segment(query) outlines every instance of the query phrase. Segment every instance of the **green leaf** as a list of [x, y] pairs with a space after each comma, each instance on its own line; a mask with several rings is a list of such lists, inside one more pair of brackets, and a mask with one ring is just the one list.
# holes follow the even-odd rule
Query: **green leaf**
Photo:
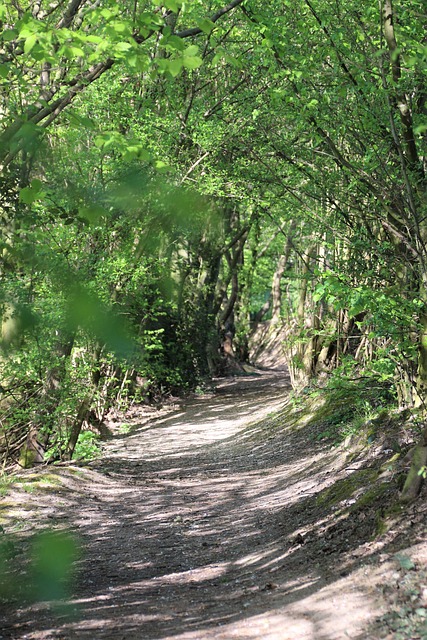
[[315, 107], [319, 104], [317, 99], [313, 99], [307, 104], [307, 108], [311, 109]]
[[107, 8], [103, 8], [100, 12], [101, 16], [103, 17], [107, 20], [113, 17], [114, 15], [114, 14], [111, 10]]
[[16, 38], [18, 34], [17, 34], [16, 30], [12, 29], [6, 29], [1, 35], [1, 39], [6, 42], [8, 42], [12, 41]]
[[20, 190], [19, 195], [19, 200], [25, 204], [30, 205], [43, 196], [45, 194], [41, 191], [42, 185], [43, 187], [41, 180], [35, 179], [31, 181], [31, 185]]
[[51, 63], [55, 63], [56, 61], [46, 50], [46, 48], [42, 47], [38, 42], [34, 47], [31, 52], [32, 57], [36, 60], [39, 61], [46, 61]]
[[184, 51], [185, 49], [185, 44], [183, 40], [177, 36], [172, 35], [165, 39], [165, 46], [171, 47], [173, 49], [180, 51]]
[[150, 30], [157, 27], [164, 27], [164, 21], [161, 15], [156, 14], [152, 13], [144, 12], [138, 17], [137, 21], [138, 25], [143, 25], [147, 26]]
[[102, 38], [99, 36], [93, 35], [89, 35], [86, 38], [85, 37], [86, 41], [91, 43], [98, 44], [102, 42]]
[[182, 69], [184, 64], [183, 59], [174, 59], [168, 61], [169, 67], [169, 71], [173, 77], [174, 77], [178, 76]]
[[93, 130], [95, 128], [95, 124], [92, 119], [86, 117], [79, 114], [76, 111], [69, 109], [66, 114], [71, 124], [77, 127], [81, 128], [81, 127]]
[[38, 179], [33, 179], [31, 182], [31, 188], [32, 188], [37, 191], [40, 191], [43, 185], [43, 183]]
[[185, 56], [191, 57], [196, 56], [199, 52], [199, 47], [196, 45], [192, 45], [188, 47], [187, 47], [184, 52]]
[[210, 19], [206, 18], [195, 21], [197, 25], [205, 34], [209, 35], [215, 27], [215, 23], [210, 20]]
[[91, 204], [88, 206], [84, 206], [79, 208], [79, 215], [86, 220], [91, 224], [96, 224], [103, 216], [107, 215], [107, 211], [100, 205], [95, 204]]
[[21, 189], [19, 194], [19, 198], [21, 202], [28, 205], [32, 204], [36, 199], [36, 195], [30, 187], [26, 187], [22, 189]]
[[127, 23], [123, 21], [114, 21], [111, 25], [116, 33], [121, 34], [123, 34], [130, 30]]
[[69, 60], [73, 60], [79, 58], [84, 58], [85, 54], [84, 50], [80, 47], [65, 45], [59, 49], [58, 53], [63, 56]]
[[163, 5], [168, 9], [176, 13], [178, 12], [180, 7], [183, 4], [177, 0], [164, 0]]
[[132, 68], [136, 68], [138, 61], [138, 57], [136, 54], [132, 54], [132, 55], [126, 57], [126, 63]]
[[71, 49], [71, 53], [72, 51], [73, 58], [83, 58], [85, 55], [85, 53], [83, 49], [79, 47], [76, 46], [72, 46]]
[[229, 64], [238, 69], [242, 69], [243, 67], [242, 61], [238, 58], [227, 54], [225, 55], [225, 59]]
[[65, 531], [60, 532], [47, 530], [37, 535], [33, 542], [32, 554], [31, 581], [34, 585], [37, 596], [41, 601], [53, 601], [62, 600], [67, 597], [72, 575], [73, 566], [79, 555], [79, 550], [76, 541]]
[[96, 147], [101, 149], [107, 146], [111, 146], [112, 140], [115, 136], [110, 132], [105, 132], [105, 133], [97, 135], [94, 140], [94, 143]]
[[78, 327], [82, 327], [93, 334], [112, 351], [119, 357], [127, 357], [135, 350], [135, 344], [132, 335], [131, 329], [124, 318], [116, 313], [114, 308], [103, 303], [92, 290], [77, 286], [75, 291], [70, 291], [67, 299], [68, 305], [68, 315], [67, 319], [70, 330], [74, 330]]
[[130, 51], [128, 50], [132, 49], [132, 45], [130, 43], [126, 42], [120, 42], [115, 45], [115, 47], [116, 51], [123, 52]]
[[161, 72], [162, 73], [169, 69], [169, 61], [168, 59], [160, 58], [161, 59], [157, 59], [157, 67], [160, 73]]
[[7, 78], [9, 73], [10, 68], [8, 64], [0, 64], [0, 77], [3, 78]]
[[136, 66], [136, 69], [141, 72], [146, 71], [150, 68], [151, 61], [150, 58], [146, 55], [139, 55]]
[[29, 53], [37, 42], [38, 36], [37, 34], [32, 34], [26, 38], [24, 46], [24, 53]]
[[157, 160], [155, 163], [155, 167], [158, 171], [162, 172], [166, 172], [170, 170], [170, 166], [168, 164], [161, 160]]
[[183, 64], [185, 68], [192, 70], [196, 69], [202, 65], [203, 63], [203, 59], [198, 56], [184, 56], [183, 60]]

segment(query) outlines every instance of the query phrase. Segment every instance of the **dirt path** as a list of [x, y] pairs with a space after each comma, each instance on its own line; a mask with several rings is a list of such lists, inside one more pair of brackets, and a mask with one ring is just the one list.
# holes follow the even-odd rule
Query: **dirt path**
[[[380, 613], [379, 583], [390, 580], [394, 570], [388, 554], [371, 542], [373, 524], [368, 515], [351, 526], [321, 505], [315, 495], [347, 473], [343, 456], [313, 441], [308, 444], [304, 430], [290, 430], [284, 435], [268, 431], [268, 414], [281, 408], [287, 400], [288, 381], [282, 371], [256, 376], [222, 382], [214, 395], [190, 401], [188, 405], [146, 420], [125, 436], [117, 436], [106, 444], [104, 458], [80, 469], [73, 467], [49, 470], [46, 483], [34, 496], [15, 493], [5, 501], [10, 520], [4, 528], [13, 527], [17, 517], [26, 523], [27, 534], [48, 522], [54, 529], [68, 528], [77, 534], [83, 549], [72, 600], [75, 609], [74, 618], [52, 614], [47, 604], [16, 609], [6, 602], [0, 638], [28, 639], [201, 640], [216, 639], [321, 640], [378, 638], [367, 631], [368, 622]], [[264, 418], [262, 425], [247, 427]]]

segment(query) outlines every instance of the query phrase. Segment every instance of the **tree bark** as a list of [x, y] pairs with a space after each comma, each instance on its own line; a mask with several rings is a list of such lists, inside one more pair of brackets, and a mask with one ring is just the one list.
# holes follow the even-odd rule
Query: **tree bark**
[[282, 278], [287, 268], [292, 247], [293, 235], [296, 225], [295, 221], [291, 220], [284, 249], [284, 252], [280, 257], [277, 264], [276, 270], [273, 276], [271, 296], [272, 320], [272, 324], [276, 324], [280, 321], [282, 299], [281, 286]]

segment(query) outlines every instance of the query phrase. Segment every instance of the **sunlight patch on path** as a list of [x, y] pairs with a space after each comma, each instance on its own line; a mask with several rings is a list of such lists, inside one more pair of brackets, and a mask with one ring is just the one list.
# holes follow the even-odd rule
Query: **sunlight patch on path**
[[[217, 397], [207, 404], [206, 400], [190, 404], [184, 412], [180, 411], [154, 421], [149, 429], [145, 426], [127, 438], [127, 448], [126, 455], [127, 459], [149, 460], [153, 461], [166, 456], [174, 458], [178, 458], [193, 451], [195, 447], [200, 447], [231, 438], [252, 424], [263, 419], [271, 413], [278, 411], [286, 404], [287, 399], [282, 395], [276, 399], [266, 398], [266, 402], [262, 404], [262, 398], [248, 401], [242, 401], [230, 407], [227, 406], [228, 399], [224, 397]], [[106, 445], [106, 455], [111, 458], [123, 456], [123, 445], [113, 442]]]
[[[164, 636], [162, 640], [230, 640], [235, 638], [241, 640], [340, 640], [363, 637], [368, 640], [369, 636], [360, 636], [368, 623], [378, 612], [370, 598], [348, 579], [343, 579], [321, 589], [314, 594], [295, 603], [273, 608], [264, 612], [260, 615], [250, 615], [250, 603], [243, 602], [243, 607], [247, 604], [244, 617], [238, 624], [234, 622], [215, 628], [200, 629], [196, 632], [188, 632], [180, 634]], [[284, 592], [283, 601], [287, 596]]]

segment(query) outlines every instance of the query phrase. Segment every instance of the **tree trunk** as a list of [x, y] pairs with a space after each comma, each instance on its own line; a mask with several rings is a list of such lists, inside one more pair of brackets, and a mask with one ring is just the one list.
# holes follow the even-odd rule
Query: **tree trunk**
[[420, 492], [424, 479], [427, 463], [427, 428], [426, 428], [420, 441], [413, 453], [411, 467], [405, 482], [400, 498], [401, 503], [406, 504], [415, 500]]
[[416, 406], [422, 407], [427, 414], [426, 400], [427, 396], [427, 307], [421, 313], [419, 320], [420, 322], [420, 330], [418, 340], [419, 340], [418, 349], [418, 365], [416, 385]]
[[94, 391], [87, 394], [79, 406], [76, 417], [71, 427], [69, 436], [65, 452], [63, 456], [64, 460], [71, 460], [80, 434], [85, 420], [89, 412], [93, 398]]
[[271, 296], [272, 320], [273, 325], [278, 323], [280, 319], [282, 298], [281, 291], [281, 281], [288, 265], [290, 255], [292, 246], [293, 235], [296, 225], [295, 221], [293, 219], [290, 223], [288, 234], [284, 249], [284, 252], [280, 257], [277, 264], [276, 270], [273, 276]]

